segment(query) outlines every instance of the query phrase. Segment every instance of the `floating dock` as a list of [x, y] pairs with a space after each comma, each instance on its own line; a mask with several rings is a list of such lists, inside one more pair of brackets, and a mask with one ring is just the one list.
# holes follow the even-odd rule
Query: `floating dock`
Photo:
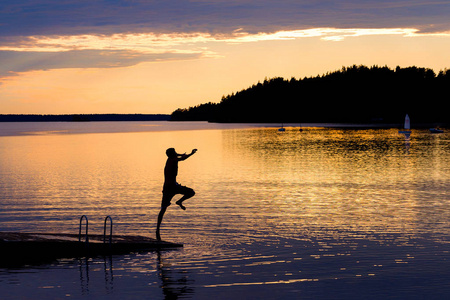
[[93, 257], [100, 255], [104, 255], [125, 254], [133, 252], [158, 250], [183, 247], [182, 244], [160, 241], [152, 238], [141, 236], [117, 235], [110, 236], [105, 240], [105, 235], [100, 235], [90, 234], [81, 240], [78, 234], [37, 233], [0, 232], [0, 267], [18, 266], [22, 265], [46, 263], [59, 258]]

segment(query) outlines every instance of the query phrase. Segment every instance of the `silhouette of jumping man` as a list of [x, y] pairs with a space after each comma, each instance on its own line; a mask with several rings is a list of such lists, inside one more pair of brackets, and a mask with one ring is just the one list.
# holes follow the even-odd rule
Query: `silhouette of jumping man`
[[183, 186], [176, 182], [176, 178], [178, 173], [178, 162], [185, 160], [198, 151], [194, 148], [190, 154], [178, 154], [173, 147], [166, 150], [166, 154], [168, 158], [164, 170], [164, 177], [165, 179], [162, 194], [163, 192], [161, 207], [158, 217], [156, 233], [157, 240], [161, 240], [160, 235], [160, 226], [165, 212], [168, 206], [170, 206], [172, 198], [177, 194], [182, 194], [183, 196], [176, 203], [181, 209], [186, 210], [186, 208], [183, 204], [184, 201], [194, 196], [195, 194], [194, 190], [188, 187]]

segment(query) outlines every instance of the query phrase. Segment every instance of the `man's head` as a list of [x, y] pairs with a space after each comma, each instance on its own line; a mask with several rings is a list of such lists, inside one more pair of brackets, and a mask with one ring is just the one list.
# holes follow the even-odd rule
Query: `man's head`
[[166, 151], [166, 155], [170, 158], [174, 158], [177, 157], [177, 154], [174, 148], [168, 148]]

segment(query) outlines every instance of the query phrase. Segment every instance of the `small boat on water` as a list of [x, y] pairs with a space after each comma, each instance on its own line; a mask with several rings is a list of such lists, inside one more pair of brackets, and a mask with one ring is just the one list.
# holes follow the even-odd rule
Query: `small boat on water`
[[410, 119], [408, 114], [406, 114], [405, 119], [404, 125], [404, 129], [399, 131], [398, 133], [401, 134], [409, 135], [411, 134], [410, 125]]
[[438, 128], [430, 128], [430, 132], [433, 133], [443, 133], [444, 131]]
[[284, 129], [283, 125], [282, 123], [281, 128], [278, 129], [279, 132], [284, 132], [285, 131], [285, 127]]

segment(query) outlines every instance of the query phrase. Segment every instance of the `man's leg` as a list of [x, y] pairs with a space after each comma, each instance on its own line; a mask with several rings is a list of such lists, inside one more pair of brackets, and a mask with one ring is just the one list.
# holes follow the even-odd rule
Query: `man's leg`
[[182, 203], [186, 200], [194, 196], [195, 195], [195, 191], [193, 189], [185, 187], [183, 187], [183, 191], [180, 193], [183, 194], [183, 195], [184, 196], [177, 201], [176, 200], [176, 204], [180, 206], [181, 209], [186, 210], [186, 208]]
[[156, 237], [158, 241], [161, 241], [160, 232], [160, 226], [165, 212], [167, 208], [166, 205], [165, 207], [161, 207], [161, 209], [158, 216], [157, 222]]
[[161, 205], [161, 209], [159, 213], [157, 221], [156, 236], [157, 240], [161, 241], [160, 232], [160, 228], [162, 221], [164, 215], [166, 211], [168, 206], [170, 206], [170, 202], [174, 194], [163, 193], [163, 195]]

